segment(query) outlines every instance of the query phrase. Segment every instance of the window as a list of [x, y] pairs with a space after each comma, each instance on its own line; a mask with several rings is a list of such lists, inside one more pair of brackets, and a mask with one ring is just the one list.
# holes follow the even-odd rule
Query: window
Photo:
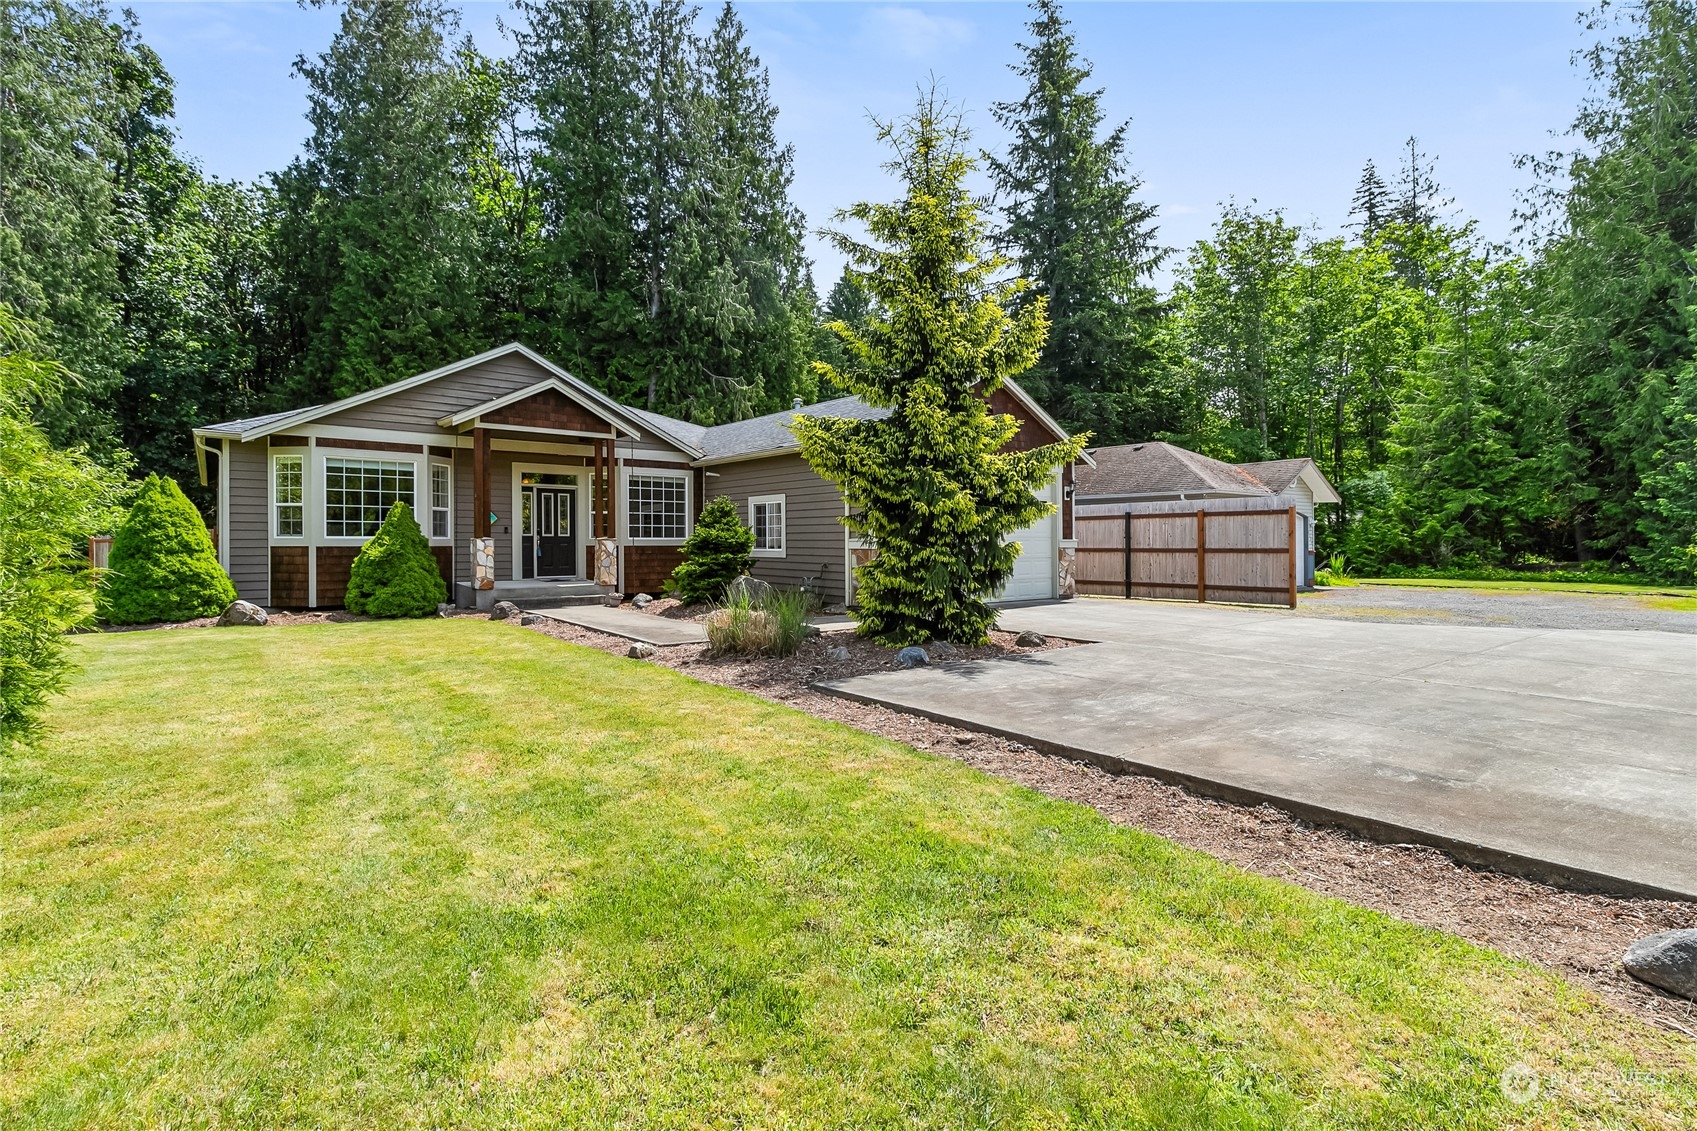
[[785, 495], [780, 495], [750, 497], [749, 503], [750, 524], [754, 533], [753, 553], [758, 556], [782, 557], [785, 553]]
[[414, 491], [415, 465], [409, 462], [370, 460], [328, 459], [326, 463], [325, 484], [326, 537], [369, 537], [375, 535], [390, 507], [396, 500], [415, 508]]
[[680, 476], [632, 475], [629, 480], [629, 535], [635, 539], [683, 540], [687, 535], [687, 480]]
[[430, 469], [431, 479], [431, 537], [445, 539], [450, 536], [451, 482], [451, 468], [444, 464], [432, 464]]
[[304, 456], [295, 455], [274, 457], [274, 486], [275, 532], [277, 537], [300, 537], [304, 535], [303, 478]]

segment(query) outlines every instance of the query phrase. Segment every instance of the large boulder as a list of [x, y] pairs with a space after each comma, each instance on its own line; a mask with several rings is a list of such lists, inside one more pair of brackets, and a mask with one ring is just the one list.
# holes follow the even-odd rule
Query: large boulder
[[737, 604], [745, 601], [752, 606], [760, 606], [770, 598], [773, 592], [773, 587], [765, 581], [743, 574], [731, 581], [726, 590], [726, 604]]
[[638, 593], [630, 600], [633, 607], [637, 609], [643, 609], [650, 604], [653, 600], [652, 596], [646, 593]]
[[630, 645], [627, 651], [627, 657], [635, 659], [648, 659], [654, 657], [659, 650], [653, 645], [645, 642], [635, 642]]
[[1648, 936], [1633, 943], [1624, 956], [1623, 964], [1628, 972], [1641, 980], [1684, 998], [1697, 1001], [1697, 929], [1676, 929]]
[[265, 626], [268, 621], [268, 615], [262, 607], [244, 600], [237, 600], [229, 605], [220, 616], [217, 622], [217, 626]]
[[1028, 630], [1020, 633], [1016, 636], [1015, 645], [1020, 648], [1044, 648], [1047, 644], [1046, 637], [1038, 632]]
[[504, 620], [519, 615], [521, 611], [514, 603], [507, 601], [499, 601], [492, 608], [489, 615], [489, 620]]
[[908, 646], [899, 650], [896, 656], [896, 661], [904, 670], [928, 665], [931, 658], [923, 648], [916, 646]]

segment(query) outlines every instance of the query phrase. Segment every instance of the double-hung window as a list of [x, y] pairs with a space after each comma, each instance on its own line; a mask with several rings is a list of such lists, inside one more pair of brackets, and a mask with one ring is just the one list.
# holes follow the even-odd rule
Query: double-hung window
[[786, 551], [785, 509], [785, 495], [753, 496], [749, 499], [750, 524], [754, 533], [753, 553], [757, 556], [783, 557]]
[[274, 480], [274, 527], [276, 536], [282, 538], [295, 538], [304, 536], [304, 508], [303, 497], [304, 475], [304, 457], [300, 455], [278, 455], [273, 458]]
[[430, 534], [433, 538], [445, 539], [450, 536], [451, 490], [451, 468], [445, 464], [431, 464], [430, 469], [431, 503]]
[[376, 534], [391, 506], [398, 501], [416, 510], [414, 491], [415, 464], [409, 462], [351, 459], [327, 459], [325, 474], [325, 533], [327, 537], [370, 537]]
[[687, 479], [683, 476], [655, 475], [632, 475], [628, 481], [629, 521], [628, 527], [630, 538], [681, 541], [687, 536]]

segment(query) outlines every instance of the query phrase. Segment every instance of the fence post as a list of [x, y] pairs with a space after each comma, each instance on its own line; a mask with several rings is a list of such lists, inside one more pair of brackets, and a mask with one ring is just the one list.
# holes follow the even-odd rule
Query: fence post
[[1197, 602], [1206, 603], [1206, 511], [1200, 508], [1196, 511], [1197, 579]]
[[1296, 507], [1287, 508], [1287, 545], [1289, 553], [1290, 570], [1289, 575], [1289, 607], [1293, 609], [1297, 607], [1297, 559], [1295, 538], [1296, 520]]
[[1132, 515], [1129, 511], [1124, 514], [1124, 590], [1125, 598], [1129, 599], [1133, 597], [1132, 572]]

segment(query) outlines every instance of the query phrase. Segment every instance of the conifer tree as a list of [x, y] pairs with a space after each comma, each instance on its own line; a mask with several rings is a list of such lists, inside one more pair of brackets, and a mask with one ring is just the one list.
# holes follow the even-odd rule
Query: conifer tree
[[108, 560], [109, 574], [100, 599], [101, 615], [113, 624], [134, 624], [184, 620], [220, 614], [237, 596], [233, 585], [219, 563], [202, 516], [172, 479], [151, 474], [139, 489], [127, 517], [115, 532]]
[[1374, 162], [1370, 158], [1365, 166], [1352, 199], [1350, 215], [1359, 218], [1359, 231], [1363, 243], [1369, 242], [1377, 236], [1391, 220], [1390, 190], [1377, 170]]
[[332, 45], [316, 59], [298, 58], [295, 71], [309, 84], [308, 118], [313, 128], [302, 155], [276, 178], [281, 214], [277, 253], [283, 287], [281, 300], [299, 358], [291, 392], [295, 401], [352, 395], [482, 349], [471, 256], [474, 236], [466, 110], [470, 95], [464, 70], [446, 47], [457, 20], [440, 0], [349, 0]]
[[876, 305], [863, 331], [837, 328], [858, 366], [822, 375], [891, 414], [884, 420], [797, 417], [793, 425], [804, 456], [819, 474], [840, 485], [849, 506], [848, 526], [877, 545], [877, 556], [858, 570], [859, 632], [890, 645], [916, 644], [934, 638], [972, 645], [984, 641], [995, 614], [985, 603], [1009, 579], [1020, 548], [1004, 538], [1052, 509], [1032, 494], [1062, 465], [1079, 456], [1085, 435], [1018, 453], [1002, 451], [1018, 430], [1014, 418], [990, 414], [987, 399], [1004, 381], [1035, 364], [1048, 331], [1045, 304], [1039, 297], [1011, 315], [1006, 307], [1030, 284], [999, 281], [1006, 262], [987, 248], [986, 226], [965, 183], [975, 164], [964, 149], [969, 138], [959, 120], [932, 96], [922, 97], [913, 116], [877, 128], [896, 153], [888, 168], [903, 180], [903, 199], [891, 204], [861, 203], [837, 216], [866, 226], [872, 242], [831, 234]]
[[1074, 38], [1056, 0], [1033, 0], [1029, 42], [1021, 46], [1025, 59], [1012, 68], [1029, 87], [1020, 100], [994, 104], [992, 115], [1013, 134], [1006, 156], [988, 161], [1004, 221], [999, 241], [1034, 286], [1015, 305], [1045, 302], [1052, 328], [1040, 359], [1023, 383], [1067, 427], [1090, 429], [1103, 444], [1148, 438], [1165, 423], [1155, 393], [1158, 366], [1154, 343], [1161, 309], [1148, 279], [1164, 254], [1155, 246], [1154, 207], [1136, 199], [1140, 180], [1127, 170], [1126, 123], [1103, 134], [1102, 91], [1088, 89], [1091, 66], [1076, 54]]
[[364, 544], [352, 564], [344, 602], [350, 613], [388, 618], [417, 618], [432, 615], [446, 599], [446, 584], [411, 507], [397, 499], [376, 534]]
[[741, 522], [736, 503], [728, 496], [718, 496], [707, 503], [682, 548], [682, 560], [668, 579], [667, 589], [686, 605], [722, 600], [728, 585], [737, 577], [750, 571], [755, 563], [751, 553], [754, 540], [754, 532]]

